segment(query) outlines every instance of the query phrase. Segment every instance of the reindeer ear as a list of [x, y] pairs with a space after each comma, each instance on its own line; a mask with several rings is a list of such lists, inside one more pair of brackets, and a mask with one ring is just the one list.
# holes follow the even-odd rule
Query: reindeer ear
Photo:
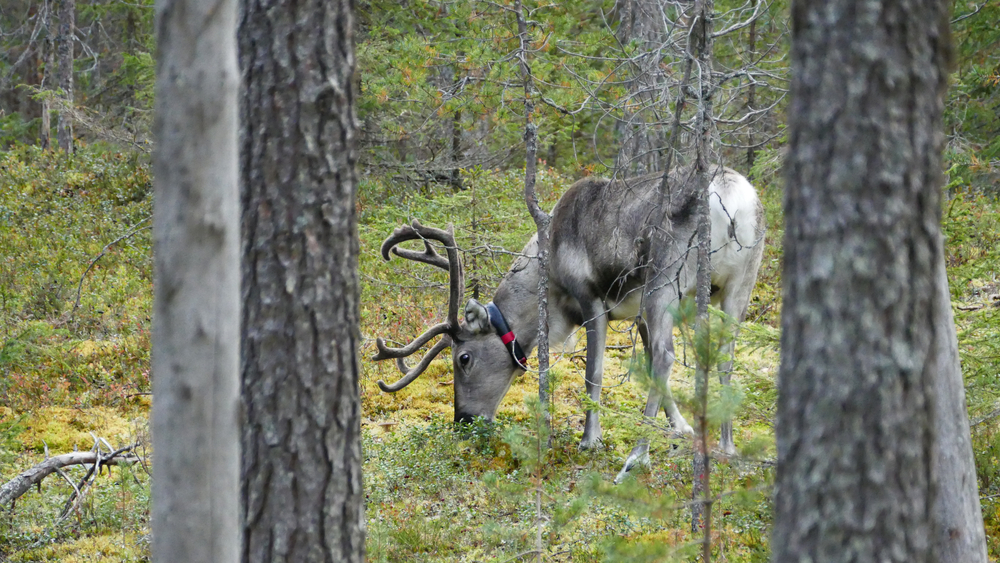
[[489, 314], [485, 306], [484, 306], [474, 299], [470, 299], [467, 303], [465, 309], [465, 316], [466, 328], [474, 334], [482, 334], [492, 330], [489, 319]]

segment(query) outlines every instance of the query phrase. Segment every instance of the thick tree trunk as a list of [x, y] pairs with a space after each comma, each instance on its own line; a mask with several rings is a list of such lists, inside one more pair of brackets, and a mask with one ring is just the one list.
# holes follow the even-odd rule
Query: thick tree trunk
[[835, 0], [793, 4], [792, 103], [789, 114], [790, 152], [786, 166], [784, 302], [777, 433], [778, 455], [773, 561], [862, 562], [986, 561], [983, 543], [956, 559], [942, 558], [939, 509], [950, 484], [961, 484], [963, 501], [977, 501], [969, 472], [944, 474], [938, 457], [948, 441], [968, 442], [968, 425], [943, 421], [965, 409], [955, 401], [941, 403], [942, 394], [962, 389], [954, 367], [954, 327], [945, 313], [940, 214], [942, 111], [950, 44], [945, 3], [930, 0], [888, 1]]
[[[58, 87], [62, 90], [62, 94], [68, 104], [73, 104], [73, 74], [74, 52], [75, 14], [75, 0], [59, 0], [59, 34], [57, 38], [57, 47], [59, 63], [58, 80]], [[70, 154], [73, 150], [73, 131], [72, 118], [66, 110], [60, 110], [58, 114], [57, 129], [57, 138], [59, 147], [64, 151]]]
[[153, 364], [154, 380], [153, 437], [155, 449], [152, 520], [152, 555], [155, 562], [234, 563], [239, 557], [239, 438], [238, 423], [239, 251], [237, 171], [237, 86], [239, 82], [235, 43], [236, 3], [230, 0], [208, 3], [191, 0], [158, 0], [156, 7], [158, 46], [154, 170], [155, 182]]
[[355, 213], [357, 120], [354, 111], [353, 3], [348, 0], [244, 0], [239, 34], [240, 60], [244, 78], [241, 148], [244, 318], [242, 340], [243, 399], [247, 417], [243, 435], [243, 561], [359, 562], [364, 559], [364, 517], [361, 467], [358, 345], [360, 341], [357, 266], [359, 246]]

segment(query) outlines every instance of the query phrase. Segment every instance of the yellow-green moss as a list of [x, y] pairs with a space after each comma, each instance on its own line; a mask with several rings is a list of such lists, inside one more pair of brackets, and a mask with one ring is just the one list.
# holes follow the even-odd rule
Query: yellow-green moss
[[75, 450], [90, 450], [94, 444], [94, 435], [105, 439], [114, 446], [122, 445], [133, 440], [137, 424], [118, 411], [103, 407], [94, 407], [83, 409], [60, 407], [49, 407], [39, 409], [29, 414], [20, 424], [25, 429], [17, 438], [25, 448], [41, 452], [47, 443], [50, 454], [54, 455]]
[[83, 537], [76, 540], [49, 545], [42, 548], [24, 551], [12, 555], [7, 559], [10, 563], [33, 562], [57, 562], [66, 563], [99, 562], [118, 563], [148, 559], [148, 543], [144, 536], [134, 533], [110, 533], [105, 535]]

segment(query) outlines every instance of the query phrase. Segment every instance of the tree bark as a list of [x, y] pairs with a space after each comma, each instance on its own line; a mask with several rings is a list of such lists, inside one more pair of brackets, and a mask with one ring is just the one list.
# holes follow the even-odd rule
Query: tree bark
[[[756, 57], [757, 22], [757, 18], [754, 18], [749, 27], [747, 54], [747, 60], [753, 61]], [[754, 145], [754, 127], [748, 128], [747, 146], [747, 176], [749, 177], [754, 165], [756, 149]], [[748, 114], [754, 111], [754, 107], [756, 104], [756, 81], [751, 81], [747, 90], [747, 96], [746, 111]], [[751, 0], [752, 6], [756, 9], [758, 0]]]
[[[958, 353], [958, 345], [951, 304], [951, 297], [944, 260], [937, 264], [935, 279], [936, 285], [936, 300], [934, 313], [935, 339], [932, 351], [930, 370], [936, 374], [934, 385], [935, 415], [938, 437], [934, 444], [932, 473], [935, 479], [937, 494], [933, 508], [935, 527], [932, 544], [938, 563], [985, 563], [987, 559], [985, 532], [971, 441], [971, 433], [965, 400], [964, 385]], [[943, 241], [939, 239], [940, 252], [943, 257]]]
[[[51, 88], [52, 77], [55, 58], [54, 54], [56, 41], [56, 34], [52, 24], [52, 4], [46, 1], [43, 6], [44, 14], [43, 26], [46, 34], [42, 44], [41, 55], [43, 63], [43, 74], [40, 89]], [[51, 103], [47, 94], [42, 100], [40, 131], [39, 135], [40, 145], [43, 150], [48, 149], [51, 143]]]
[[[75, 31], [75, 0], [59, 0], [59, 33], [56, 40], [59, 60], [58, 85], [68, 105], [72, 105], [73, 98], [74, 35]], [[66, 110], [60, 110], [58, 114], [57, 127], [57, 138], [60, 149], [68, 153], [73, 153], [73, 131], [72, 118]]]
[[235, 1], [225, 0], [209, 3], [192, 0], [158, 0], [156, 5], [157, 61], [154, 173], [155, 178], [153, 364], [154, 379], [153, 438], [155, 451], [152, 520], [152, 554], [154, 562], [233, 563], [239, 556], [238, 495], [239, 471], [238, 391], [239, 279], [237, 161], [237, 86], [239, 81], [235, 44]]
[[362, 562], [365, 533], [361, 465], [358, 347], [360, 343], [357, 218], [355, 209], [357, 142], [353, 5], [350, 0], [244, 0], [238, 36], [243, 77], [241, 153], [244, 315], [242, 333], [243, 404], [246, 412], [242, 473], [243, 561]]
[[[946, 470], [938, 458], [948, 442], [968, 442], [968, 423], [944, 420], [965, 410], [956, 400], [940, 401], [962, 387], [954, 369], [955, 331], [947, 309], [940, 224], [940, 204], [943, 96], [947, 81], [950, 44], [945, 3], [927, 0], [833, 0], [822, 3], [795, 2], [792, 11], [792, 102], [789, 113], [790, 151], [786, 165], [784, 295], [777, 431], [778, 459], [773, 561], [862, 562], [986, 561], [984, 541], [955, 560], [943, 557], [940, 508], [949, 485], [961, 484], [961, 502], [976, 501], [974, 476]], [[982, 521], [968, 535], [982, 534]]]
[[535, 88], [529, 60], [531, 41], [528, 31], [527, 20], [521, 0], [516, 0], [514, 9], [518, 25], [519, 49], [518, 54], [519, 68], [523, 84], [526, 123], [524, 136], [526, 151], [525, 183], [523, 192], [526, 205], [536, 225], [540, 274], [538, 287], [539, 303], [539, 314], [537, 344], [537, 355], [539, 362], [539, 400], [546, 413], [545, 423], [549, 422], [550, 391], [549, 386], [549, 340], [548, 335], [549, 255], [550, 237], [549, 228], [551, 217], [539, 205], [535, 188], [537, 168], [537, 152], [538, 144], [537, 125], [533, 122]]
[[664, 147], [660, 128], [654, 123], [659, 120], [656, 115], [662, 109], [657, 107], [659, 95], [657, 91], [667, 88], [659, 67], [663, 57], [662, 48], [669, 34], [666, 22], [664, 2], [658, 0], [620, 0], [619, 5], [619, 24], [616, 34], [622, 44], [635, 43], [638, 48], [627, 77], [628, 101], [632, 109], [623, 111], [623, 121], [615, 125], [621, 144], [614, 168], [626, 177], [644, 174], [661, 168], [660, 153], [672, 147]]
[[[696, 303], [697, 307], [696, 332], [708, 322], [711, 286], [711, 265], [710, 260], [711, 232], [709, 196], [709, 186], [714, 172], [711, 168], [711, 141], [713, 126], [713, 105], [711, 95], [714, 85], [712, 79], [712, 43], [714, 0], [698, 0], [691, 9], [688, 54], [694, 61], [699, 77], [693, 88], [697, 93], [695, 128], [695, 176], [698, 182], [697, 222], [697, 244]], [[698, 409], [696, 416], [696, 444], [693, 458], [692, 517], [692, 532], [702, 531], [702, 562], [710, 562], [711, 518], [712, 506], [710, 484], [711, 462], [707, 440], [709, 365], [700, 359], [696, 362], [695, 385], [695, 399]]]

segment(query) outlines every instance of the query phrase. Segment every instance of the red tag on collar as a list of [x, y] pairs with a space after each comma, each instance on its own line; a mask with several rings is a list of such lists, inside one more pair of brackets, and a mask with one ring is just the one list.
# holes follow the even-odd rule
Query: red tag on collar
[[515, 336], [513, 332], [511, 331], [503, 335], [501, 335], [502, 342], [506, 345], [515, 340]]

